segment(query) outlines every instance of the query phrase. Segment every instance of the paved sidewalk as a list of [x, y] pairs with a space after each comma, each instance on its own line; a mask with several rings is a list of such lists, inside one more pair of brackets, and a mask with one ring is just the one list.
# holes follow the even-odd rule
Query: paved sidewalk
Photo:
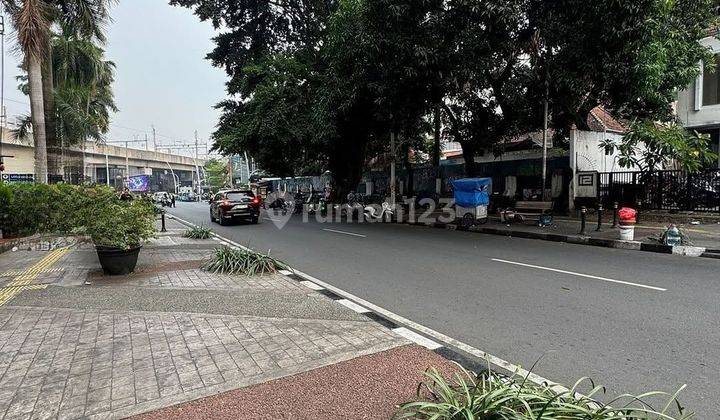
[[89, 418], [121, 418], [322, 367], [406, 345], [411, 343], [378, 323], [282, 275], [254, 277], [215, 275], [199, 270], [200, 260], [211, 253], [217, 241], [196, 241], [180, 237], [184, 227], [169, 220], [169, 230], [142, 250], [136, 274], [112, 278], [101, 275], [94, 249], [86, 244], [75, 249], [52, 252], [19, 251], [0, 254], [0, 270], [4, 270], [0, 292], [8, 296], [0, 305], [0, 419]]
[[[585, 234], [580, 234], [581, 228], [581, 223], [578, 219], [566, 217], [555, 217], [551, 226], [539, 227], [531, 221], [523, 223], [502, 223], [498, 216], [491, 216], [486, 224], [473, 227], [472, 230], [481, 232], [539, 239], [557, 240], [573, 242], [573, 240], [562, 240], [558, 235], [577, 239], [582, 238], [604, 240], [619, 240], [619, 228], [613, 228], [611, 215], [604, 215], [601, 231], [597, 231], [597, 214], [587, 214]], [[720, 253], [720, 223], [715, 222], [696, 225], [690, 224], [676, 224], [687, 235], [693, 246], [705, 248], [709, 251]], [[661, 245], [660, 238], [670, 223], [642, 221], [635, 227], [635, 241], [652, 246]], [[436, 220], [440, 213], [432, 213], [427, 220]], [[442, 227], [447, 225], [436, 221], [435, 226]], [[451, 223], [446, 226], [455, 226]], [[578, 239], [577, 243], [582, 243]]]

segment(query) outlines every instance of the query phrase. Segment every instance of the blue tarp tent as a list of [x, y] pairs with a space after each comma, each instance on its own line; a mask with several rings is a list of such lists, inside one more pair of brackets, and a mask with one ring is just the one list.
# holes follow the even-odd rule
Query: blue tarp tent
[[489, 205], [489, 201], [492, 188], [492, 178], [466, 178], [452, 181], [452, 185], [454, 190], [454, 197], [456, 205], [464, 207], [474, 207], [480, 205]]

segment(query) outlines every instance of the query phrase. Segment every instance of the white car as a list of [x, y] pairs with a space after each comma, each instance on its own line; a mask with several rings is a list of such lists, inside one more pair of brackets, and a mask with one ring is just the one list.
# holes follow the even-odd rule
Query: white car
[[171, 198], [168, 192], [155, 192], [152, 197], [153, 202], [157, 204], [165, 205], [169, 205], [171, 201]]

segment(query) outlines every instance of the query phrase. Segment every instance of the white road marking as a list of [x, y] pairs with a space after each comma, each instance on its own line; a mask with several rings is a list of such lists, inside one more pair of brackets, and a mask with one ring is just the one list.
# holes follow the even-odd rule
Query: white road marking
[[442, 347], [442, 345], [419, 334], [404, 327], [400, 327], [392, 330], [394, 332], [399, 335], [412, 341], [419, 345], [425, 347], [430, 350], [434, 350], [438, 348]]
[[[538, 385], [547, 385], [553, 390], [558, 393], [567, 392], [569, 389], [559, 384], [534, 373], [527, 371], [519, 366], [492, 355], [458, 340], [401, 316], [372, 303], [353, 294], [331, 285], [303, 272], [293, 268], [294, 273], [341, 296], [358, 304], [364, 306], [372, 311], [382, 315], [398, 324], [403, 324], [411, 328], [437, 340], [442, 343], [455, 347], [475, 357], [485, 360], [489, 363], [510, 373], [513, 373], [525, 377], [532, 382]], [[176, 219], [188, 225], [198, 226], [178, 217]], [[216, 234], [215, 235], [230, 243], [235, 243], [232, 241]]]
[[365, 235], [355, 233], [337, 230], [325, 228], [321, 229], [324, 231], [326, 231], [341, 234], [349, 235], [352, 236], [361, 237], [365, 238], [367, 236]]
[[609, 282], [654, 290], [663, 292], [668, 290], [667, 289], [654, 286], [630, 282], [612, 279], [603, 277], [580, 273], [558, 269], [547, 267], [511, 261], [500, 259], [492, 258], [492, 261], [515, 265], [531, 268], [566, 274]]
[[311, 281], [310, 281], [304, 280], [306, 281], [302, 281], [299, 283], [313, 290], [323, 290], [324, 288]]
[[347, 299], [341, 299], [336, 301], [341, 304], [358, 313], [367, 313], [371, 312], [370, 310], [351, 301]]
[[465, 343], [448, 336], [383, 308], [355, 295], [327, 283], [297, 269], [292, 269], [296, 274], [324, 287], [333, 292], [368, 308], [377, 313], [399, 324], [403, 324], [411, 328], [437, 340], [442, 343], [455, 347], [469, 354], [481, 359], [485, 360], [489, 363], [506, 371], [512, 373], [525, 377], [529, 380], [538, 385], [548, 384], [556, 393], [567, 392], [569, 389], [559, 384], [541, 376], [523, 369], [519, 366], [492, 355]]

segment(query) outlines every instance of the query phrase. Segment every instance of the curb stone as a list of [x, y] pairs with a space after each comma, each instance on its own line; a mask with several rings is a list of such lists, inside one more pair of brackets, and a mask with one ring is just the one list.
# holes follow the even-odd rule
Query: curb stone
[[[506, 372], [510, 374], [517, 374], [538, 385], [546, 385], [557, 394], [571, 391], [567, 387], [526, 370], [519, 366], [511, 363], [407, 319], [355, 296], [345, 291], [292, 268], [287, 266], [287, 270], [278, 271], [281, 275], [298, 282], [334, 300], [340, 305], [347, 306], [340, 301], [350, 301], [353, 307], [349, 308], [396, 333], [398, 335], [418, 345], [422, 346], [446, 359], [456, 363], [469, 370], [478, 373], [489, 370], [491, 364], [499, 369], [492, 369], [499, 373]], [[249, 249], [214, 232], [212, 237], [217, 238], [219, 244], [244, 249]], [[172, 217], [177, 221], [191, 227], [195, 225], [178, 217]], [[445, 228], [446, 225], [436, 223], [434, 227]], [[405, 335], [398, 330], [404, 330]]]
[[[528, 239], [535, 239], [556, 242], [563, 242], [582, 245], [596, 246], [610, 248], [678, 255], [690, 257], [698, 257], [715, 258], [720, 259], [720, 253], [711, 252], [707, 252], [706, 248], [691, 246], [673, 246], [635, 241], [629, 241], [616, 239], [594, 238], [587, 236], [555, 234], [556, 233], [536, 232], [518, 231], [479, 226], [470, 229], [469, 232], [471, 232]], [[416, 226], [424, 226], [455, 231], [459, 230], [457, 225], [434, 222], [433, 224], [417, 223], [407, 223]]]

